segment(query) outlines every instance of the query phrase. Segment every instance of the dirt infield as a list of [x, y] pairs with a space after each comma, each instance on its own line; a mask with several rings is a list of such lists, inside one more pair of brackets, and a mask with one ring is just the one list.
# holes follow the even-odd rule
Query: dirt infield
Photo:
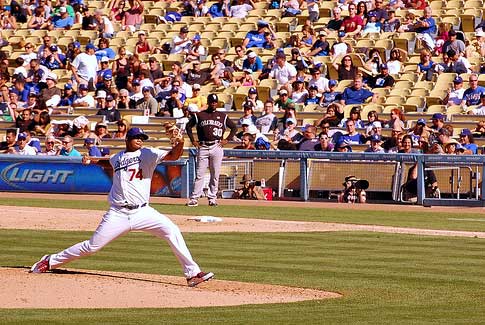
[[[67, 269], [45, 274], [29, 274], [27, 268], [0, 268], [0, 294], [1, 308], [161, 308], [240, 305], [247, 304], [282, 303], [315, 299], [338, 298], [341, 294], [316, 290], [216, 280], [209, 281], [196, 288], [188, 288], [183, 277]], [[485, 232], [448, 231], [392, 227], [314, 222], [305, 222], [234, 218], [223, 218], [222, 222], [205, 223], [196, 221], [187, 216], [171, 216], [169, 217], [185, 232], [222, 232], [227, 231], [254, 232], [366, 231], [428, 235], [474, 237], [485, 238]], [[96, 210], [53, 209], [32, 207], [4, 206], [0, 210], [0, 229], [28, 229], [78, 231], [91, 231], [95, 229], [104, 212]], [[371, 205], [360, 206], [339, 205], [339, 207], [353, 209], [369, 209]], [[460, 213], [459, 209], [439, 208], [448, 211]], [[377, 206], [381, 209], [392, 210], [392, 206]], [[76, 287], [76, 293], [66, 289]], [[408, 207], [412, 209], [426, 209], [421, 207]], [[291, 202], [290, 204], [299, 204], [302, 202]], [[481, 209], [473, 212], [483, 212]]]
[[[226, 306], [250, 304], [280, 303], [319, 299], [338, 298], [341, 294], [309, 289], [215, 280], [204, 283], [195, 288], [188, 288], [184, 278], [178, 277], [144, 274], [78, 270], [72, 270], [57, 273], [31, 274], [25, 269], [0, 268], [0, 300], [3, 308], [167, 308], [214, 306]], [[72, 290], [67, 288], [75, 288], [75, 295]]]

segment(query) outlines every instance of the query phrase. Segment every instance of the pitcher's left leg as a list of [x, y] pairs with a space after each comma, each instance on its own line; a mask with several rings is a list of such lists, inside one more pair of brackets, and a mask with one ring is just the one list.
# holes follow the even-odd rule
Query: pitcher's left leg
[[186, 278], [190, 278], [195, 276], [201, 272], [200, 268], [196, 262], [194, 261], [181, 233], [177, 225], [176, 225], [168, 218], [151, 207], [147, 206], [148, 207], [141, 208], [140, 211], [133, 215], [131, 219], [132, 226], [132, 230], [143, 230], [167, 241], [182, 267]]

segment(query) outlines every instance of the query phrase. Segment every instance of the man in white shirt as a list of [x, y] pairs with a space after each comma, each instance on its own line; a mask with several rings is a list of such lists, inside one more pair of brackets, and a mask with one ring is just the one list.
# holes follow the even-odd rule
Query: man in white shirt
[[318, 87], [318, 92], [321, 93], [328, 91], [329, 91], [329, 84], [328, 86], [329, 81], [328, 79], [321, 75], [321, 71], [317, 68], [311, 68], [310, 71], [312, 77], [311, 78], [308, 82], [308, 87], [315, 85]]
[[75, 107], [89, 107], [94, 108], [95, 106], [95, 100], [92, 95], [88, 95], [88, 88], [87, 84], [83, 84], [79, 85], [79, 97], [74, 101], [72, 106]]
[[286, 61], [286, 55], [282, 52], [278, 52], [275, 57], [276, 64], [273, 67], [271, 71], [269, 77], [277, 80], [278, 84], [278, 88], [287, 88], [291, 87], [291, 85], [296, 79], [297, 72], [295, 67], [291, 64]]
[[460, 76], [456, 76], [453, 81], [453, 88], [449, 90], [447, 97], [444, 102], [449, 106], [454, 105], [460, 105], [462, 101], [465, 90], [463, 87], [463, 80]]
[[188, 35], [189, 30], [187, 26], [185, 26], [180, 28], [180, 30], [179, 34], [175, 36], [172, 40], [172, 49], [170, 54], [175, 54], [182, 53], [185, 49], [191, 45], [191, 41]]
[[75, 57], [76, 58], [72, 61], [71, 68], [74, 80], [79, 85], [84, 84], [88, 85], [88, 89], [94, 90], [94, 83], [96, 79], [96, 74], [98, 65], [97, 60], [95, 54], [95, 46], [91, 43], [86, 44], [86, 49], [85, 53], [81, 53]]
[[231, 6], [229, 11], [229, 15], [232, 17], [236, 18], [240, 18], [244, 19], [249, 13], [249, 11], [253, 10], [254, 6], [254, 2], [251, 0], [238, 0], [236, 4]]
[[32, 147], [27, 144], [27, 139], [28, 137], [26, 133], [20, 133], [17, 138], [17, 144], [9, 149], [9, 153], [13, 154], [22, 155], [36, 155], [37, 153], [36, 148]]

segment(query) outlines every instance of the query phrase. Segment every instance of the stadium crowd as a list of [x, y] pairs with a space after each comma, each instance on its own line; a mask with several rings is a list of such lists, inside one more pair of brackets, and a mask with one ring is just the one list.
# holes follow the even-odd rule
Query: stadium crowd
[[[358, 145], [368, 152], [385, 152], [455, 154], [481, 154], [473, 138], [483, 135], [485, 121], [478, 122], [476, 129], [463, 128], [457, 131], [449, 121], [451, 114], [485, 115], [485, 88], [479, 85], [485, 48], [484, 22], [478, 20], [472, 32], [463, 31], [464, 24], [452, 24], [442, 17], [449, 9], [446, 1], [404, 0], [329, 1], [315, 0], [227, 0], [209, 1], [203, 0], [163, 1], [117, 0], [106, 2], [83, 0], [29, 0], [24, 2], [11, 1], [0, 5], [0, 119], [11, 124], [1, 151], [22, 154], [70, 154], [69, 145], [78, 137], [93, 155], [102, 155], [101, 151], [93, 149], [106, 137], [123, 138], [130, 123], [121, 113], [131, 110], [142, 111], [144, 116], [172, 118], [183, 128], [190, 115], [207, 108], [207, 97], [211, 92], [220, 95], [220, 109], [241, 111], [237, 122], [240, 129], [234, 139], [238, 149], [335, 151], [351, 151]], [[235, 28], [247, 21], [251, 26], [241, 38], [221, 43], [216, 41], [217, 33], [210, 34], [192, 26], [213, 21], [232, 23]], [[61, 114], [75, 114], [79, 108], [92, 109], [92, 115], [102, 115], [104, 120], [94, 126], [85, 115], [71, 119], [55, 118]], [[314, 112], [314, 121], [298, 119], [299, 112]], [[423, 118], [413, 119], [413, 112], [430, 112], [430, 122]], [[16, 35], [25, 29], [34, 37]], [[385, 46], [375, 46], [378, 40], [387, 41]], [[23, 141], [30, 144], [35, 150], [26, 149]], [[57, 150], [51, 149], [52, 142], [58, 142]], [[227, 29], [233, 36], [239, 31]], [[19, 131], [10, 135], [14, 126]], [[430, 97], [438, 100], [433, 106]], [[242, 100], [235, 99], [242, 92]], [[477, 12], [482, 13], [483, 3]]]

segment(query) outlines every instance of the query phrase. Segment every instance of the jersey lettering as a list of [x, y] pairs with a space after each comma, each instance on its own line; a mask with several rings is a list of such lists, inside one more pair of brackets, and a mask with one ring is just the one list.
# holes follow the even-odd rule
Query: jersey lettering
[[137, 178], [141, 180], [143, 179], [143, 176], [142, 169], [128, 169], [128, 173], [129, 172], [131, 173], [129, 181], [133, 181], [134, 178]]

